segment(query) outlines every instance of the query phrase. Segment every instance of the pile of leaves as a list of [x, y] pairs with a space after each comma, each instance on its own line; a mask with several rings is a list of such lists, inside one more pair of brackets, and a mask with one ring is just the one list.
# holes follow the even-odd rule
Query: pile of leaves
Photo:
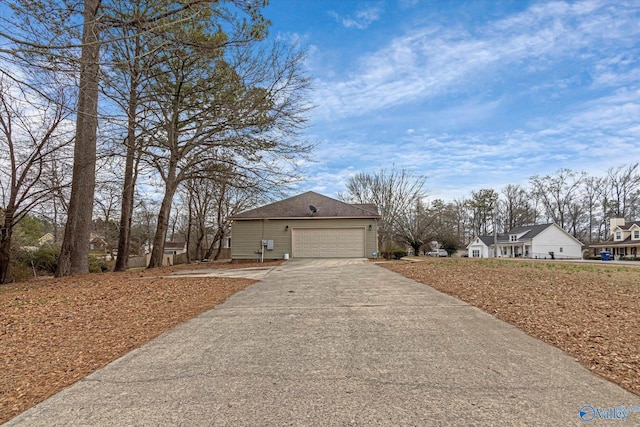
[[387, 268], [460, 299], [520, 328], [527, 333], [568, 353], [588, 369], [640, 396], [640, 268], [635, 266], [537, 261], [482, 259], [452, 259], [420, 258], [421, 262], [398, 262], [381, 264]]
[[[118, 358], [178, 324], [218, 305], [231, 295], [256, 282], [249, 279], [169, 277], [159, 277], [180, 269], [249, 267], [256, 265], [242, 264], [217, 263], [166, 267], [139, 272], [93, 274], [62, 278], [44, 277], [27, 282], [0, 286], [0, 424]], [[277, 263], [258, 264], [263, 267]]]

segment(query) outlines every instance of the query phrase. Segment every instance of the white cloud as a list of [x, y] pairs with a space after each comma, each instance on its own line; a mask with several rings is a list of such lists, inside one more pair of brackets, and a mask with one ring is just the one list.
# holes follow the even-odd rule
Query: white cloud
[[377, 6], [370, 6], [370, 7], [356, 11], [355, 16], [342, 16], [334, 11], [328, 12], [330, 16], [334, 18], [340, 24], [347, 28], [366, 29], [371, 24], [379, 19], [382, 9]]
[[[606, 52], [616, 40], [624, 43], [640, 36], [640, 28], [633, 13], [624, 13], [608, 7], [608, 3], [587, 2], [571, 5], [556, 2], [535, 6], [513, 17], [490, 23], [477, 31], [475, 36], [456, 28], [427, 27], [393, 38], [388, 45], [374, 53], [361, 57], [358, 69], [350, 71], [345, 78], [316, 82], [319, 113], [325, 117], [339, 115], [343, 116], [362, 115], [370, 112], [451, 93], [463, 93], [496, 76], [513, 74], [516, 69], [525, 74], [513, 78], [524, 78], [526, 74], [538, 73], [553, 68], [556, 62], [590, 56], [592, 51]], [[611, 67], [604, 67], [600, 80], [613, 79], [605, 73]], [[634, 67], [629, 73], [628, 79], [634, 78], [637, 72]], [[608, 29], [604, 35], [602, 28]]]

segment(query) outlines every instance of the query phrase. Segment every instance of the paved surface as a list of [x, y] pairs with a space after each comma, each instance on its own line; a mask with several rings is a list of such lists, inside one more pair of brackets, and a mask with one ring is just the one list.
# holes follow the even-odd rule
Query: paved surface
[[276, 268], [272, 266], [270, 267], [258, 267], [244, 268], [222, 269], [212, 269], [186, 270], [172, 273], [171, 276], [165, 276], [169, 278], [172, 276], [189, 277], [216, 277], [239, 278], [246, 278], [256, 280], [262, 280]]
[[[10, 421], [10, 426], [110, 426], [114, 425], [263, 426], [333, 426], [554, 425], [585, 425], [578, 412], [585, 405], [607, 409], [611, 407], [640, 408], [640, 398], [588, 372], [567, 355], [462, 302], [365, 261], [290, 261], [272, 270], [262, 281], [236, 294], [224, 304], [172, 330]], [[613, 421], [600, 422], [588, 406], [583, 408], [586, 417], [596, 417], [589, 425], [618, 425]], [[631, 413], [624, 425], [640, 425], [640, 413]]]

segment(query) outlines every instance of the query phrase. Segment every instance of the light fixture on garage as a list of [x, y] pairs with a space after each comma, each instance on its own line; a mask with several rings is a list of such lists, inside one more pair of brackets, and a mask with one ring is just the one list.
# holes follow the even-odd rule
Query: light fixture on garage
[[369, 231], [373, 230], [372, 229], [372, 225], [370, 223], [368, 227]]
[[287, 231], [289, 230], [289, 226], [287, 225], [286, 224], [284, 230]]

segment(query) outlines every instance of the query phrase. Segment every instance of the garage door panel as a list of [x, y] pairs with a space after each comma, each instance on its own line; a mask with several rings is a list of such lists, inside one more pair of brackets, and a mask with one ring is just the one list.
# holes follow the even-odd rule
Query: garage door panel
[[323, 257], [330, 258], [334, 257], [343, 258], [364, 257], [365, 251], [365, 228], [294, 228], [292, 237], [293, 251], [293, 256], [301, 258], [318, 258]]

